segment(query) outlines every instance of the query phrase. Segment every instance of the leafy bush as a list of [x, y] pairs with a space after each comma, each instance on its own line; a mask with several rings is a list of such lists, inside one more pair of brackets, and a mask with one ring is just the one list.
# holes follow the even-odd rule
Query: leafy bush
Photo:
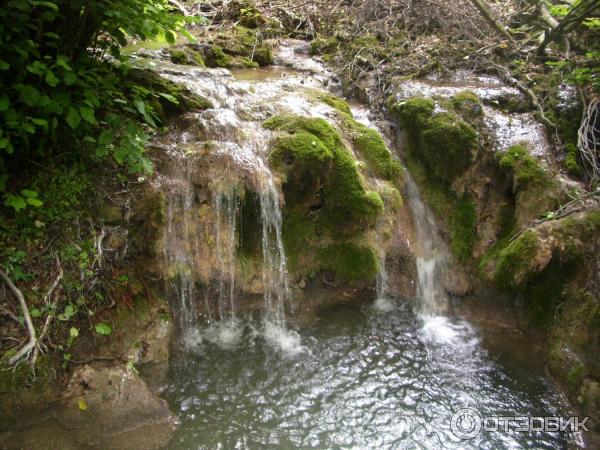
[[144, 88], [127, 79], [128, 68], [119, 51], [129, 37], [146, 40], [163, 34], [169, 42], [175, 42], [175, 32], [185, 24], [184, 17], [171, 14], [168, 0], [54, 0], [50, 1], [28, 0], [8, 0], [0, 9], [0, 192], [4, 192], [5, 205], [17, 210], [30, 206], [41, 206], [36, 194], [27, 195], [20, 189], [15, 193], [9, 174], [22, 172], [33, 161], [53, 159], [99, 161], [110, 157], [119, 164], [126, 165], [132, 173], [152, 171], [151, 163], [143, 154], [144, 145], [149, 137], [148, 131], [157, 126], [158, 116], [152, 105], [151, 98], [162, 95]]

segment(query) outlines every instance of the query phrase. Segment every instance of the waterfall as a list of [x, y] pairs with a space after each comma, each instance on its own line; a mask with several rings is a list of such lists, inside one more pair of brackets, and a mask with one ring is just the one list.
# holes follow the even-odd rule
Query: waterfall
[[447, 308], [447, 297], [442, 282], [448, 256], [448, 251], [436, 225], [432, 212], [422, 201], [416, 184], [409, 172], [405, 169], [404, 174], [406, 185], [406, 195], [411, 207], [416, 232], [417, 242], [416, 257], [418, 282], [417, 287], [417, 295], [419, 302], [419, 310], [420, 314], [427, 317], [443, 314]]
[[233, 190], [223, 193], [215, 193], [213, 203], [217, 218], [215, 225], [215, 230], [216, 250], [220, 273], [218, 284], [218, 311], [220, 320], [224, 320], [227, 316], [225, 311], [228, 307], [229, 312], [228, 316], [235, 321], [235, 297], [236, 275], [236, 254], [238, 238], [237, 237], [237, 220], [239, 215], [240, 203], [239, 195]]
[[278, 191], [269, 168], [264, 167], [264, 175], [261, 180], [259, 196], [261, 213], [263, 268], [262, 275], [264, 290], [264, 298], [265, 318], [282, 327], [285, 322], [285, 305], [291, 296], [289, 284], [286, 259], [282, 236], [282, 214]]
[[178, 155], [165, 178], [167, 211], [167, 225], [165, 229], [164, 244], [164, 253], [167, 266], [168, 277], [175, 292], [179, 304], [175, 311], [181, 330], [194, 325], [197, 315], [197, 310], [195, 300], [196, 265], [199, 241], [196, 223], [192, 213], [192, 206], [195, 194], [191, 179], [191, 165], [194, 160]]

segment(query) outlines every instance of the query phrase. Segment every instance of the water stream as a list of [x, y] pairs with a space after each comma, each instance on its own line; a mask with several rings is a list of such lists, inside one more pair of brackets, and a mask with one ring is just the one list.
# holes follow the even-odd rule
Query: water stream
[[[508, 352], [500, 356], [486, 350], [485, 332], [448, 313], [448, 299], [439, 281], [447, 270], [447, 248], [410, 174], [406, 172], [406, 197], [412, 210], [417, 242], [417, 302], [397, 302], [388, 288], [385, 255], [381, 254], [376, 301], [368, 299], [361, 305], [332, 306], [291, 332], [285, 318], [291, 295], [283, 243], [280, 189], [265, 161], [268, 135], [259, 124], [274, 113], [283, 111], [327, 118], [329, 107], [309, 101], [304, 91], [307, 86], [323, 90], [323, 75], [310, 76], [287, 69], [272, 69], [268, 73], [240, 72], [235, 79], [228, 71], [167, 67], [166, 75], [211, 98], [217, 107], [200, 114], [199, 121], [218, 152], [226, 154], [253, 183], [259, 200], [264, 295], [263, 322], [249, 320], [236, 312], [236, 271], [234, 262], [239, 244], [240, 199], [235, 190], [215, 190], [212, 203], [217, 213], [215, 237], [222, 278], [219, 282], [218, 317], [187, 346], [179, 346], [172, 358], [171, 379], [164, 394], [182, 422], [167, 449], [359, 448], [442, 449], [566, 448], [576, 442], [569, 435], [539, 431], [528, 433], [482, 432], [470, 440], [460, 440], [450, 427], [453, 413], [464, 407], [474, 408], [483, 416], [550, 416], [567, 414], [564, 402], [537, 364], [524, 365]], [[192, 196], [185, 158], [181, 159], [169, 199], [167, 242], [180, 250], [165, 252], [171, 265], [193, 268], [198, 258], [197, 237], [185, 224]], [[179, 270], [176, 279], [180, 326], [197, 328], [197, 312], [193, 310], [194, 284], [193, 271]]]

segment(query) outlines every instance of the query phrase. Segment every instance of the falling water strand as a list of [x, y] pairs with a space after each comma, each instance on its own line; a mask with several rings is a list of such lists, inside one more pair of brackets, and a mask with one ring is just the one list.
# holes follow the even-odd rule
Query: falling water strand
[[262, 235], [263, 271], [262, 277], [264, 289], [265, 313], [266, 318], [278, 326], [283, 326], [285, 322], [285, 305], [290, 297], [290, 292], [286, 259], [282, 236], [282, 215], [279, 194], [270, 171], [265, 166], [261, 179], [259, 196], [261, 213]]
[[443, 314], [447, 307], [447, 297], [442, 283], [442, 279], [447, 255], [447, 251], [431, 213], [421, 200], [418, 189], [409, 172], [405, 170], [406, 194], [412, 210], [417, 238], [417, 255], [416, 259], [418, 280], [417, 295], [420, 302], [420, 313], [424, 316], [432, 316]]
[[387, 295], [388, 283], [388, 276], [386, 268], [386, 253], [383, 251], [381, 251], [379, 262], [379, 270], [376, 281], [376, 286], [377, 300], [381, 300], [385, 299]]
[[168, 221], [164, 237], [165, 247], [165, 256], [169, 269], [169, 274], [180, 306], [176, 310], [176, 314], [182, 329], [188, 328], [194, 324], [197, 314], [194, 298], [195, 282], [195, 262], [198, 251], [198, 237], [192, 215], [192, 205], [194, 197], [194, 192], [190, 174], [190, 161], [184, 158], [177, 158], [176, 162], [167, 181], [169, 188], [167, 192], [167, 209]]
[[216, 193], [214, 196], [214, 206], [217, 217], [215, 228], [217, 257], [219, 265], [220, 273], [218, 288], [218, 305], [219, 319], [226, 319], [226, 308], [229, 312], [229, 317], [235, 320], [235, 295], [236, 277], [237, 223], [240, 205], [239, 198], [236, 192], [232, 191], [224, 193]]

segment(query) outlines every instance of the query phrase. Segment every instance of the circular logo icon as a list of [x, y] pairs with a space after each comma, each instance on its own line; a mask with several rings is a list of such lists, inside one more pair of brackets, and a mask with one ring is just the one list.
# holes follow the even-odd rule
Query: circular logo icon
[[482, 418], [477, 410], [470, 408], [463, 408], [454, 413], [451, 418], [451, 430], [454, 435], [460, 439], [465, 440], [471, 439], [479, 434], [482, 428]]

